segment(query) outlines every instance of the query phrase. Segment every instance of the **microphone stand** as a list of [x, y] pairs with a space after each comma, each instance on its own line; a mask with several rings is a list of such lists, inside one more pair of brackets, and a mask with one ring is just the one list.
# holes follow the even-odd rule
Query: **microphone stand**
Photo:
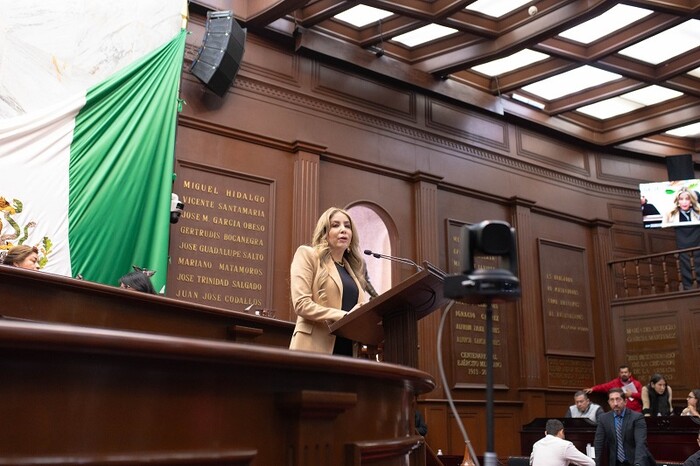
[[487, 296], [486, 301], [486, 364], [487, 362], [486, 373], [487, 394], [486, 401], [486, 421], [487, 434], [486, 451], [484, 455], [484, 466], [498, 466], [497, 458], [494, 447], [494, 386], [493, 363], [493, 317], [492, 298]]
[[393, 261], [407, 265], [410, 265], [416, 268], [419, 272], [423, 270], [423, 267], [422, 267], [410, 259], [392, 256], [374, 252], [369, 250], [365, 250], [364, 252], [366, 255], [370, 255], [376, 258], [383, 258], [388, 260]]

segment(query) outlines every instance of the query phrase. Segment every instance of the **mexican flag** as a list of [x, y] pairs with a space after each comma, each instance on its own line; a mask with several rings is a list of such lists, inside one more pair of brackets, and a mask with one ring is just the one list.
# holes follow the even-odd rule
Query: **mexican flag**
[[[180, 29], [170, 39], [97, 83], [40, 108], [27, 97], [29, 111], [0, 120], [0, 250], [20, 243], [39, 247], [43, 271], [72, 276], [82, 275], [86, 280], [115, 285], [121, 276], [131, 271], [133, 265], [158, 272], [151, 278], [157, 291], [163, 289], [167, 273], [171, 199], [179, 85], [183, 61], [186, 31]], [[181, 12], [181, 2], [169, 2], [175, 6]], [[0, 96], [5, 97], [5, 89], [0, 85]], [[99, 63], [104, 57], [95, 56], [93, 60]], [[161, 7], [167, 2], [150, 2]], [[7, 64], [0, 62], [0, 74]]]

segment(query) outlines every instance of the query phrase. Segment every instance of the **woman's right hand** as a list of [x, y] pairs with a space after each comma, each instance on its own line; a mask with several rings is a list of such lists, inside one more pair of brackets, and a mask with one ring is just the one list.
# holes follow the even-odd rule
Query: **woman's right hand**
[[367, 302], [359, 302], [361, 303], [357, 303], [349, 312], [352, 312], [358, 309], [363, 306]]

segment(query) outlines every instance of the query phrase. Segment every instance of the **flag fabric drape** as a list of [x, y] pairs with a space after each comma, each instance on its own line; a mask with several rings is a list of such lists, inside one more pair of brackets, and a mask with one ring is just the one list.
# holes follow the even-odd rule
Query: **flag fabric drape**
[[185, 35], [184, 31], [173, 41], [88, 91], [85, 105], [76, 117], [73, 142], [70, 147], [69, 178], [68, 231], [72, 273], [79, 273], [93, 281], [112, 283], [135, 265], [160, 272], [152, 277], [157, 290], [163, 286], [167, 268], [170, 209], [179, 82], [184, 53]]
[[[20, 73], [40, 69], [51, 55], [51, 70], [62, 56], [72, 55], [85, 69], [95, 70], [93, 82], [84, 90], [57, 97], [55, 85], [36, 85], [36, 93], [48, 92], [45, 106], [38, 105], [39, 98], [29, 98], [21, 85], [22, 77], [0, 77], [0, 98], [17, 114], [0, 120], [0, 253], [17, 244], [27, 244], [39, 247], [42, 271], [72, 276], [80, 274], [87, 280], [113, 285], [135, 265], [158, 272], [151, 278], [157, 290], [163, 290], [167, 273], [170, 210], [180, 75], [183, 63], [186, 31], [180, 29], [182, 5], [179, 1], [147, 0], [135, 3], [128, 0], [130, 11], [139, 16], [127, 24], [112, 25], [120, 32], [105, 31], [102, 39], [114, 41], [97, 49], [93, 40], [88, 43], [89, 60], [79, 51], [55, 50], [31, 53], [37, 64], [14, 70]], [[150, 53], [145, 51], [127, 63], [121, 57], [135, 52], [139, 38], [128, 36], [131, 43], [124, 40], [123, 31], [143, 30], [143, 14], [147, 5], [154, 11]], [[77, 87], [68, 83], [71, 68], [66, 65], [52, 75], [50, 71], [37, 75], [37, 82], [62, 82], [61, 90]], [[105, 59], [125, 62], [116, 72], [104, 77], [99, 72]], [[30, 24], [19, 18], [16, 25], [6, 26], [5, 31], [22, 31]], [[109, 8], [107, 3], [89, 1], [86, 9]], [[7, 70], [6, 56], [0, 46], [0, 70]], [[89, 73], [83, 72], [79, 78], [85, 82]], [[35, 43], [52, 45], [47, 38]], [[87, 29], [93, 31], [100, 29], [91, 24]], [[23, 47], [28, 50], [37, 45], [33, 43]], [[56, 39], [58, 45], [71, 42]], [[81, 27], [77, 19], [73, 29]]]

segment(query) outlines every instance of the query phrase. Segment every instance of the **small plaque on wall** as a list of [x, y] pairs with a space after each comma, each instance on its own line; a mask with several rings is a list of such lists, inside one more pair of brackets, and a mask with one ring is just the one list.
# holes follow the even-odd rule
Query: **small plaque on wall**
[[580, 389], [594, 385], [593, 362], [591, 359], [583, 359], [553, 356], [547, 356], [548, 384], [549, 387], [560, 387], [565, 388]]
[[550, 354], [581, 356], [593, 357], [593, 335], [591, 327], [591, 315], [585, 249], [574, 246], [539, 239], [539, 251], [541, 294], [545, 335], [545, 351]]
[[[486, 304], [469, 304], [457, 301], [451, 308], [451, 347], [453, 358], [452, 380], [455, 388], [483, 387], [486, 383]], [[505, 349], [508, 338], [508, 326], [504, 316], [511, 312], [513, 304], [492, 304], [493, 344], [493, 366], [494, 386], [505, 387], [507, 383], [508, 354]], [[447, 219], [448, 274], [460, 273], [461, 237], [461, 228], [467, 223]], [[492, 256], [475, 257], [475, 268], [494, 269], [498, 264], [497, 258]]]
[[172, 226], [170, 242], [171, 265], [169, 271], [167, 295], [172, 298], [240, 311], [251, 305], [255, 308], [266, 307], [271, 301], [272, 244], [274, 240], [274, 181], [182, 160], [178, 160], [178, 176], [173, 189], [184, 203], [185, 208], [178, 223]]

